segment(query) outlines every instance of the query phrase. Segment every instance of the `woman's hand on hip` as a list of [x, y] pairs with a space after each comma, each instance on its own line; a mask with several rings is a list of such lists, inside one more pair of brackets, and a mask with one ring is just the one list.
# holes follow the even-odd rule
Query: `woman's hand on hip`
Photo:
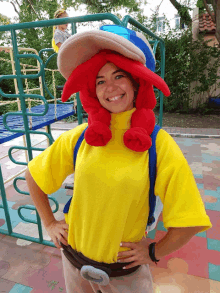
[[153, 263], [149, 255], [149, 248], [148, 250], [149, 244], [152, 242], [148, 239], [143, 237], [141, 241], [139, 242], [134, 243], [130, 242], [123, 242], [121, 243], [121, 247], [126, 247], [131, 249], [128, 251], [122, 251], [118, 253], [118, 262], [132, 262], [132, 263], [124, 267], [124, 269], [128, 269], [139, 265], [148, 264], [153, 264]]
[[52, 240], [57, 248], [61, 248], [61, 246], [59, 242], [61, 242], [65, 245], [67, 246], [68, 244], [67, 240], [68, 238], [68, 224], [66, 224], [65, 220], [58, 221], [56, 220], [52, 222], [46, 227], [46, 229], [47, 231]]

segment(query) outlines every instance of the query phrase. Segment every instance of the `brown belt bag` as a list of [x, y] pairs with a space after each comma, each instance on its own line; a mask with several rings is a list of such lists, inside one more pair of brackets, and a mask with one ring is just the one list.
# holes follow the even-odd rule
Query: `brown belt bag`
[[124, 266], [130, 264], [131, 262], [118, 263], [106, 264], [108, 263], [98, 262], [94, 261], [86, 257], [81, 253], [80, 253], [75, 250], [70, 246], [65, 246], [65, 245], [61, 243], [61, 245], [63, 249], [63, 253], [73, 266], [80, 270], [81, 276], [85, 279], [101, 285], [107, 285], [109, 282], [109, 278], [111, 277], [115, 277], [124, 276], [132, 273], [137, 270], [140, 266], [136, 266], [132, 268], [128, 269], [123, 269]]

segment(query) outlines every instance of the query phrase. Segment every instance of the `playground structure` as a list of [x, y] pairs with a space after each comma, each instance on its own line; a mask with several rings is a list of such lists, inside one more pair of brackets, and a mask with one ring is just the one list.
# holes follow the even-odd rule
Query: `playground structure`
[[[0, 26], [0, 31], [10, 31], [13, 48], [8, 48], [11, 57], [12, 63], [13, 74], [0, 76], [0, 94], [7, 99], [16, 99], [16, 101], [3, 102], [5, 104], [17, 102], [19, 112], [10, 112], [5, 114], [2, 118], [2, 130], [0, 127], [0, 144], [4, 142], [23, 135], [25, 144], [22, 146], [14, 146], [9, 149], [9, 157], [14, 164], [27, 166], [28, 162], [33, 159], [33, 151], [43, 151], [44, 149], [35, 147], [37, 145], [32, 146], [31, 141], [31, 134], [45, 135], [51, 145], [53, 140], [50, 128], [51, 124], [57, 121], [74, 114], [72, 102], [62, 103], [56, 98], [56, 89], [53, 96], [46, 85], [45, 74], [46, 67], [51, 58], [55, 57], [56, 53], [52, 54], [44, 64], [40, 55], [53, 49], [42, 49], [39, 53], [33, 49], [32, 54], [20, 54], [21, 49], [18, 48], [16, 36], [16, 31], [23, 29], [35, 27], [42, 27], [70, 23], [72, 28], [72, 34], [76, 34], [76, 23], [109, 20], [115, 24], [127, 27], [129, 24], [140, 30], [151, 38], [150, 43], [153, 47], [154, 55], [159, 45], [160, 58], [157, 62], [158, 68], [156, 72], [164, 79], [165, 69], [165, 48], [163, 40], [154, 34], [141, 24], [128, 15], [121, 20], [115, 16], [109, 13], [104, 13], [77, 17], [48, 20], [34, 22]], [[52, 242], [44, 240], [43, 237], [41, 221], [35, 207], [30, 205], [26, 205], [18, 207], [18, 215], [24, 222], [33, 223], [38, 225], [39, 238], [30, 237], [18, 233], [14, 233], [12, 228], [9, 208], [7, 202], [2, 174], [0, 165], [0, 189], [2, 200], [0, 207], [4, 210], [7, 226], [7, 230], [0, 229], [0, 233], [18, 238], [27, 240], [45, 245], [54, 246]], [[10, 94], [4, 93], [1, 89], [1, 81], [5, 79], [14, 80], [15, 90], [15, 94]], [[40, 90], [40, 94], [32, 94], [28, 86], [28, 79], [39, 79], [39, 88], [32, 90]], [[12, 156], [13, 150], [22, 150], [26, 152], [26, 162], [18, 162]], [[20, 58], [35, 58], [38, 65], [34, 68], [29, 68], [25, 65], [20, 63]], [[163, 104], [163, 96], [162, 92], [158, 91], [158, 97], [160, 104], [159, 114], [157, 122], [162, 128]], [[36, 212], [37, 220], [33, 221], [24, 217], [20, 212], [24, 209], [31, 210]], [[79, 93], [76, 94], [77, 104], [77, 111], [78, 123], [82, 124], [82, 107], [79, 97]], [[14, 188], [18, 193], [29, 195], [29, 193], [19, 189], [17, 185], [17, 181], [26, 179], [23, 177], [16, 177], [13, 182]], [[49, 196], [49, 199], [55, 203], [54, 213], [58, 212], [59, 204], [53, 197]], [[47, 103], [51, 101], [45, 99], [45, 90], [54, 102], [54, 106]], [[40, 101], [41, 105], [31, 108], [30, 101]], [[67, 110], [64, 115], [57, 115], [62, 107]], [[47, 132], [37, 131], [45, 125], [47, 128]], [[37, 74], [26, 74], [32, 72], [37, 70]], [[9, 119], [11, 117], [15, 118], [15, 121]], [[25, 88], [24, 90], [23, 79], [25, 82]], [[26, 108], [26, 102], [30, 104]]]
[[[46, 133], [51, 136], [46, 138], [48, 147], [54, 139], [53, 138], [51, 133], [50, 126], [53, 123], [71, 115], [74, 114], [72, 103], [67, 104], [58, 104], [61, 99], [57, 97], [57, 89], [55, 79], [55, 72], [59, 73], [57, 69], [50, 69], [45, 66], [44, 70], [50, 72], [52, 76], [52, 80], [53, 90], [51, 94], [50, 92], [51, 99], [47, 100], [47, 104], [48, 103], [54, 102], [48, 105], [49, 109], [45, 116], [43, 116], [40, 121], [37, 116], [32, 117], [31, 115], [29, 118], [29, 128], [33, 130], [38, 129], [45, 126]], [[0, 116], [0, 129], [1, 135], [0, 140], [0, 144], [11, 140], [22, 135], [23, 139], [23, 146], [26, 147], [26, 143], [25, 136], [19, 133], [7, 131], [3, 123], [3, 116]], [[28, 111], [34, 113], [40, 113], [44, 111], [44, 104], [42, 100], [32, 99], [29, 97], [27, 100], [28, 107]], [[16, 75], [14, 58], [13, 55], [13, 47], [0, 47], [0, 52], [4, 51], [4, 52], [9, 54], [10, 58], [11, 59], [7, 59], [0, 57], [0, 61], [6, 62], [11, 65], [11, 70], [13, 75]], [[41, 96], [45, 96], [44, 91], [42, 78], [41, 75], [38, 79], [39, 86], [31, 89], [27, 79], [24, 80], [25, 87], [24, 92], [29, 95], [32, 92], [39, 92]], [[38, 59], [36, 66], [29, 64], [20, 63], [22, 69], [21, 70], [24, 75], [27, 75], [27, 72], [35, 72], [40, 70], [40, 65]], [[11, 116], [8, 120], [8, 126], [16, 128], [23, 126], [23, 120], [22, 116]], [[17, 110], [21, 112], [21, 106], [20, 99], [18, 98], [11, 101], [0, 101], [0, 107], [6, 105], [14, 104], [17, 106]], [[38, 55], [38, 53], [35, 49], [31, 48], [18, 48], [19, 52], [32, 53]], [[4, 183], [7, 183], [13, 179], [17, 176], [23, 173], [27, 169], [25, 168], [13, 176], [5, 180]], [[14, 81], [14, 93], [19, 94], [18, 86], [16, 78]], [[40, 105], [32, 107], [32, 102], [40, 104]], [[27, 152], [25, 150], [26, 162], [28, 162], [28, 157]], [[4, 155], [5, 156], [0, 157], [0, 160], [8, 156]], [[34, 145], [35, 146], [43, 142], [44, 140]], [[19, 149], [12, 152], [14, 153], [19, 151]], [[57, 56], [54, 53], [53, 56]]]
[[[60, 120], [64, 118], [60, 112], [60, 108], [64, 111], [64, 107], [59, 107], [61, 98], [57, 98], [57, 93], [56, 95], [57, 88], [55, 84], [55, 72], [58, 72], [58, 69], [50, 69], [46, 67], [47, 63], [44, 66], [44, 71], [50, 71], [52, 75], [53, 94], [46, 88], [51, 98], [52, 99], [47, 100], [47, 103], [54, 102], [53, 109], [51, 104], [48, 105], [51, 110], [49, 113], [53, 110], [54, 116], [54, 121], [49, 120], [47, 116], [48, 124], [46, 126], [47, 132], [51, 134], [49, 130], [49, 125], [57, 120]], [[3, 123], [3, 119], [4, 118], [0, 117], [0, 132], [1, 130], [0, 144], [10, 140], [22, 134], [14, 133], [14, 135], [6, 129]], [[45, 90], [43, 86], [42, 76], [39, 76], [38, 80], [40, 85], [36, 88], [30, 88], [28, 82], [28, 78], [24, 79], [25, 86], [24, 93], [29, 94], [34, 91], [38, 91], [41, 96], [45, 96]], [[0, 47], [0, 52], [4, 51], [10, 54], [10, 59], [5, 59], [0, 57], [0, 61], [11, 63], [12, 70], [12, 74], [15, 76], [16, 75], [14, 58], [13, 57], [13, 47]], [[20, 66], [22, 67], [21, 71], [23, 75], [27, 75], [27, 72], [39, 72], [40, 68], [39, 62], [37, 59], [37, 66], [26, 64], [20, 62]], [[28, 112], [37, 112], [39, 113], [43, 111], [43, 107], [35, 107], [33, 109], [31, 103], [34, 102], [35, 104], [40, 102], [42, 106], [45, 103], [39, 99], [31, 99], [29, 96], [26, 100], [28, 104]], [[12, 104], [17, 104], [18, 111], [21, 111], [21, 105], [20, 100], [18, 97], [16, 100], [10, 101], [0, 101], [0, 107], [5, 105]], [[34, 124], [33, 121], [32, 116], [29, 116], [29, 128], [32, 129], [40, 128], [41, 125], [37, 125], [36, 120]], [[27, 48], [18, 48], [19, 52], [23, 51], [24, 52], [32, 53], [39, 56], [37, 51], [35, 49]], [[11, 121], [8, 123], [9, 127], [11, 123], [14, 127], [18, 127], [21, 122], [22, 124], [22, 117], [16, 117], [16, 125]], [[17, 80], [14, 78], [14, 89], [17, 96], [19, 93]], [[65, 108], [72, 111], [70, 111], [64, 114], [69, 115], [74, 114], [70, 106]], [[52, 50], [53, 49], [47, 49], [47, 51]], [[52, 58], [53, 57], [57, 54], [53, 54]], [[11, 120], [13, 120], [10, 116]], [[46, 87], [46, 81], [45, 84]]]

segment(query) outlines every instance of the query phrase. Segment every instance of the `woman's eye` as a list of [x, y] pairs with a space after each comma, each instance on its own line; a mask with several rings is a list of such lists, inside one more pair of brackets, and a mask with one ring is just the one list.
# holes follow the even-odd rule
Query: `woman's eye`
[[100, 81], [99, 82], [98, 80], [97, 85], [100, 85], [104, 83], [104, 81], [102, 80]]
[[120, 79], [120, 78], [124, 77], [124, 75], [120, 75], [122, 74], [118, 75], [117, 74], [116, 79]]

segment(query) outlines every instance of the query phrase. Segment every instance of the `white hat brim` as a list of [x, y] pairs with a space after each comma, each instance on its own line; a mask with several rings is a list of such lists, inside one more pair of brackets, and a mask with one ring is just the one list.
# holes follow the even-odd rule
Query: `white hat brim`
[[126, 57], [140, 62], [145, 65], [146, 60], [143, 52], [136, 46], [131, 42], [123, 37], [113, 33], [100, 30], [93, 30], [85, 32], [74, 34], [64, 42], [60, 48], [58, 54], [58, 69], [65, 79], [68, 79], [71, 74], [76, 67], [92, 58], [96, 54], [102, 50], [107, 49], [118, 52]]

